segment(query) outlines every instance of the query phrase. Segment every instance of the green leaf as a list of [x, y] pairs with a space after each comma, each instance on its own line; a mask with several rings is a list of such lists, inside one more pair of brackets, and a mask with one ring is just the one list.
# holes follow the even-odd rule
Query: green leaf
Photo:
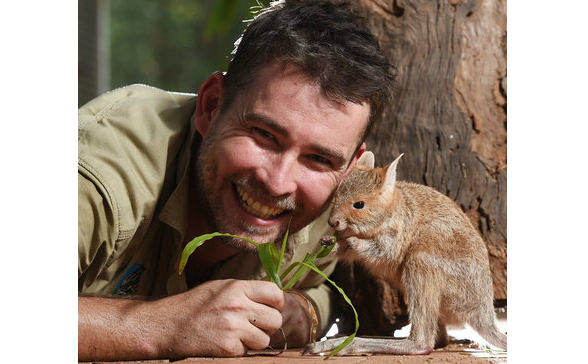
[[[318, 258], [322, 258], [327, 256], [331, 251], [336, 244], [330, 244], [332, 245], [326, 246], [321, 245], [318, 250], [313, 256], [307, 253], [303, 261], [304, 262], [314, 265], [314, 261]], [[291, 289], [302, 277], [307, 271], [308, 273], [308, 268], [298, 265], [299, 267], [292, 277], [284, 287], [285, 291]], [[285, 278], [296, 265], [295, 263], [292, 263], [281, 276], [282, 282]], [[334, 237], [336, 243], [337, 235], [336, 237], [337, 232], [335, 232]]]
[[206, 234], [199, 236], [195, 238], [186, 245], [182, 253], [181, 259], [179, 265], [179, 274], [182, 274], [186, 264], [189, 257], [194, 251], [198, 247], [208, 240], [218, 236], [237, 238], [248, 242], [259, 248], [260, 244], [254, 241], [247, 238], [242, 237], [235, 235], [225, 233], [213, 232], [215, 233]]
[[276, 248], [273, 243], [268, 243], [264, 244], [260, 244], [258, 247], [258, 254], [261, 262], [266, 271], [269, 280], [277, 284], [280, 289], [283, 289], [282, 283], [277, 270], [278, 262], [278, 253]]
[[288, 276], [288, 275], [296, 266], [293, 262], [281, 275], [280, 277], [282, 281]]
[[307, 273], [309, 269], [305, 266], [304, 266], [299, 263], [305, 262], [308, 264], [313, 264], [313, 262], [315, 258], [316, 257], [307, 253], [303, 261], [299, 262], [295, 262], [291, 264], [292, 267], [297, 266], [298, 266], [298, 270], [292, 275], [292, 277], [284, 287], [285, 292], [286, 291], [290, 289]]
[[292, 219], [290, 218], [287, 230], [286, 231], [282, 244], [280, 254], [278, 260], [278, 264], [276, 269], [278, 273], [279, 271], [280, 273], [282, 262], [284, 257], [285, 249], [287, 243], [289, 232], [291, 221]]

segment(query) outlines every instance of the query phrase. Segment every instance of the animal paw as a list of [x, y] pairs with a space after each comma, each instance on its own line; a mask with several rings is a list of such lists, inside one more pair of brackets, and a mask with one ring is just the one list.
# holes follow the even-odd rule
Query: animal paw
[[333, 236], [331, 235], [325, 235], [321, 237], [319, 241], [321, 245], [325, 246], [329, 246], [334, 244], [335, 242], [335, 240]]

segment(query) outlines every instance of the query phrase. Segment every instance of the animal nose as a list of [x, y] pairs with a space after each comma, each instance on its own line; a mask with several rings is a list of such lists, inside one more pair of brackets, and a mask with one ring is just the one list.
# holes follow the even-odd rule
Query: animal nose
[[328, 222], [331, 227], [336, 228], [340, 225], [340, 221], [338, 220], [329, 220], [329, 222]]

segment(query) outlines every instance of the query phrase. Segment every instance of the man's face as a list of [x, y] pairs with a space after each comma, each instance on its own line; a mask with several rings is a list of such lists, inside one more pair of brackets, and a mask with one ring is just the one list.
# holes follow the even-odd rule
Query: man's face
[[[369, 116], [369, 104], [336, 103], [324, 97], [319, 86], [311, 81], [295, 67], [289, 66], [282, 70], [278, 64], [271, 64], [261, 70], [253, 85], [246, 91], [239, 94], [225, 112], [212, 111], [209, 125], [206, 129], [199, 155], [198, 166], [199, 174], [209, 208], [219, 231], [245, 236], [262, 243], [277, 241], [285, 232], [291, 219], [290, 231], [297, 231], [319, 216], [326, 208], [334, 190], [357, 158], [355, 153]], [[233, 245], [248, 247], [246, 243], [233, 241]]]

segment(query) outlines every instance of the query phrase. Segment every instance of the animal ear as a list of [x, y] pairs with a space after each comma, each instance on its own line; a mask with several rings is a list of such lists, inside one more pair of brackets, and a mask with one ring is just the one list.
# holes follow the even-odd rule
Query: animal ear
[[362, 165], [373, 169], [374, 167], [375, 162], [375, 158], [373, 153], [369, 151], [365, 151], [360, 157], [357, 162], [356, 165]]
[[402, 153], [387, 167], [385, 180], [384, 183], [384, 187], [388, 190], [392, 191], [394, 188], [396, 181], [396, 171], [397, 165], [400, 159], [403, 155], [403, 153]]

